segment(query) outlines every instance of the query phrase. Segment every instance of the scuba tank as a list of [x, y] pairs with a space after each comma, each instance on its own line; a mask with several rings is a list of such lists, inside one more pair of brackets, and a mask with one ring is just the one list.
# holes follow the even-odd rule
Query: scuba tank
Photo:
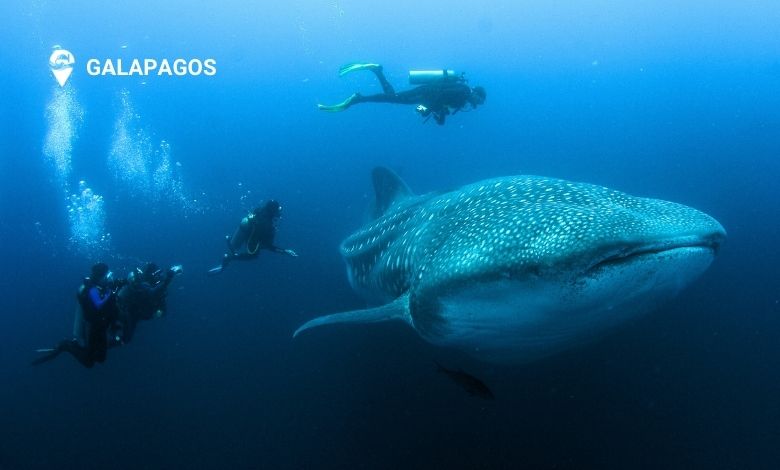
[[77, 340], [79, 345], [83, 347], [86, 346], [88, 334], [89, 334], [89, 325], [85, 318], [84, 309], [82, 303], [88, 294], [90, 282], [89, 278], [85, 278], [78, 290], [77, 295], [77, 301], [74, 313], [73, 337]]
[[73, 337], [77, 340], [79, 345], [83, 347], [86, 346], [86, 341], [88, 334], [88, 330], [87, 332], [88, 325], [85, 320], [82, 307], [77, 303], [74, 314]]
[[441, 69], [437, 70], [413, 70], [409, 71], [409, 83], [412, 85], [419, 85], [428, 84], [445, 81], [458, 81], [463, 79], [462, 74], [456, 74], [455, 71], [447, 69]]

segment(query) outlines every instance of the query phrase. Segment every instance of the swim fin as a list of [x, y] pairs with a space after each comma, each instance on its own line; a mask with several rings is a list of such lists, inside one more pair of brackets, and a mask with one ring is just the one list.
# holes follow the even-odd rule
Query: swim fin
[[354, 71], [365, 70], [374, 70], [381, 69], [382, 66], [380, 64], [368, 63], [352, 63], [342, 66], [339, 70], [339, 76], [342, 76], [346, 74]]
[[31, 365], [34, 366], [42, 364], [50, 361], [54, 359], [61, 353], [66, 350], [68, 343], [69, 343], [75, 340], [63, 340], [54, 348], [47, 348], [37, 349], [36, 352], [44, 355], [37, 358], [31, 362]]
[[339, 112], [344, 110], [351, 106], [354, 100], [355, 100], [359, 94], [355, 93], [342, 102], [338, 104], [334, 105], [328, 105], [318, 104], [318, 109], [322, 111], [331, 112]]
[[[223, 254], [223, 260], [221, 264], [210, 269], [207, 272], [208, 275], [213, 275], [220, 274], [224, 269], [232, 260], [238, 256], [237, 254], [232, 252]], [[228, 239], [228, 244], [230, 247], [230, 243]], [[232, 246], [231, 249], [232, 251]]]

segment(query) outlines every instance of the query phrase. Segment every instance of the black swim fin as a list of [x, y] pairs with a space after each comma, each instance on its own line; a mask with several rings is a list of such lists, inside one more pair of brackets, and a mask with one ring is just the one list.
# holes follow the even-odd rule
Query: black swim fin
[[59, 347], [55, 348], [49, 348], [39, 349], [35, 351], [42, 354], [42, 355], [31, 362], [31, 366], [36, 366], [50, 361], [55, 359], [60, 353], [65, 350], [62, 348]]
[[[211, 276], [213, 275], [220, 274], [224, 269], [237, 255], [232, 252], [224, 254], [222, 263], [219, 265], [212, 268], [207, 271], [207, 274]], [[229, 247], [230, 245], [229, 239], [228, 243]]]

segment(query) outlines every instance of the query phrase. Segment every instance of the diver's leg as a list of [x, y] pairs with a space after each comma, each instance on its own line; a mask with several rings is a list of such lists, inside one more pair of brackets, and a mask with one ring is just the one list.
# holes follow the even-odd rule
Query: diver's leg
[[98, 327], [93, 329], [94, 335], [90, 334], [90, 341], [88, 345], [88, 351], [90, 355], [90, 359], [94, 362], [104, 362], [106, 358], [108, 346], [107, 327]]
[[350, 64], [341, 68], [339, 74], [343, 75], [352, 71], [359, 70], [370, 70], [375, 74], [383, 89], [383, 93], [379, 94], [364, 96], [359, 93], [355, 93], [340, 103], [333, 105], [328, 105], [318, 104], [318, 109], [323, 111], [332, 112], [337, 112], [345, 110], [355, 104], [366, 102], [378, 102], [399, 103], [398, 99], [394, 89], [384, 75], [382, 66], [378, 64]]
[[123, 343], [126, 344], [132, 340], [137, 323], [136, 315], [130, 314], [127, 319], [123, 329], [122, 340]]
[[[358, 103], [368, 102], [381, 103], [410, 104], [420, 104], [425, 100], [426, 94], [426, 89], [422, 86], [396, 93], [393, 90], [388, 82], [387, 86], [384, 93], [369, 95], [366, 96], [358, 94], [353, 95], [350, 99], [350, 105]], [[378, 76], [384, 77], [380, 72]], [[383, 83], [383, 88], [386, 86]]]
[[418, 105], [426, 102], [431, 90], [424, 85], [394, 94], [394, 102], [401, 104], [414, 104]]
[[358, 93], [353, 94], [347, 99], [341, 103], [334, 105], [326, 105], [318, 104], [318, 109], [323, 111], [334, 112], [342, 111], [355, 104], [367, 102], [382, 103], [413, 104], [418, 104], [418, 102], [413, 99], [417, 96], [416, 94], [410, 95], [406, 92], [393, 94], [383, 93], [365, 96]]
[[235, 254], [232, 258], [232, 260], [244, 261], [248, 261], [253, 260], [257, 258], [259, 253], [255, 252], [254, 254], [250, 253], [245, 253]]
[[236, 230], [233, 236], [228, 239], [228, 245], [230, 253], [233, 253], [241, 247], [246, 241], [248, 237], [248, 230], [244, 226], [243, 221]]
[[222, 273], [229, 263], [235, 260], [240, 261], [246, 261], [256, 259], [259, 253], [252, 254], [248, 253], [226, 253], [221, 264], [210, 269], [207, 274], [211, 276], [216, 275]]
[[380, 66], [370, 69], [375, 74], [381, 85], [383, 89], [384, 94], [389, 95], [396, 95], [395, 91], [391, 84], [387, 80], [383, 72], [383, 68]]
[[246, 219], [243, 219], [242, 222], [236, 230], [232, 237], [230, 236], [225, 236], [228, 252], [224, 254], [220, 265], [213, 267], [207, 271], [207, 275], [213, 275], [220, 274], [229, 263], [235, 258], [236, 254], [235, 252], [245, 243], [248, 237], [248, 231], [245, 226]]
[[73, 355], [73, 357], [85, 367], [90, 368], [95, 364], [91, 353], [88, 347], [83, 347], [75, 340], [68, 340], [60, 343], [58, 348]]
[[206, 273], [211, 276], [213, 275], [220, 274], [224, 269], [230, 262], [234, 258], [235, 254], [231, 252], [232, 253], [225, 253], [222, 260], [220, 264], [214, 267], [210, 268]]
[[361, 94], [355, 93], [343, 101], [339, 103], [332, 105], [317, 104], [319, 110], [329, 112], [337, 112], [344, 111], [352, 105], [360, 102]]

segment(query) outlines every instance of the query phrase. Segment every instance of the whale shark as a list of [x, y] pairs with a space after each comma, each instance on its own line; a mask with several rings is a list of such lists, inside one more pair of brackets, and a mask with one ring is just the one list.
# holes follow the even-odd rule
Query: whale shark
[[652, 198], [636, 197], [603, 186], [538, 176], [509, 176], [483, 180], [452, 191], [416, 195], [393, 171], [379, 166], [372, 173], [375, 198], [366, 224], [343, 241], [340, 247], [351, 287], [367, 301], [369, 308], [315, 317], [298, 328], [293, 336], [314, 327], [342, 323], [367, 323], [400, 320], [412, 327], [421, 337], [432, 344], [459, 349], [487, 362], [519, 363], [548, 355], [597, 338], [625, 321], [658, 308], [707, 270], [727, 235], [722, 225], [711, 216], [685, 205]]

